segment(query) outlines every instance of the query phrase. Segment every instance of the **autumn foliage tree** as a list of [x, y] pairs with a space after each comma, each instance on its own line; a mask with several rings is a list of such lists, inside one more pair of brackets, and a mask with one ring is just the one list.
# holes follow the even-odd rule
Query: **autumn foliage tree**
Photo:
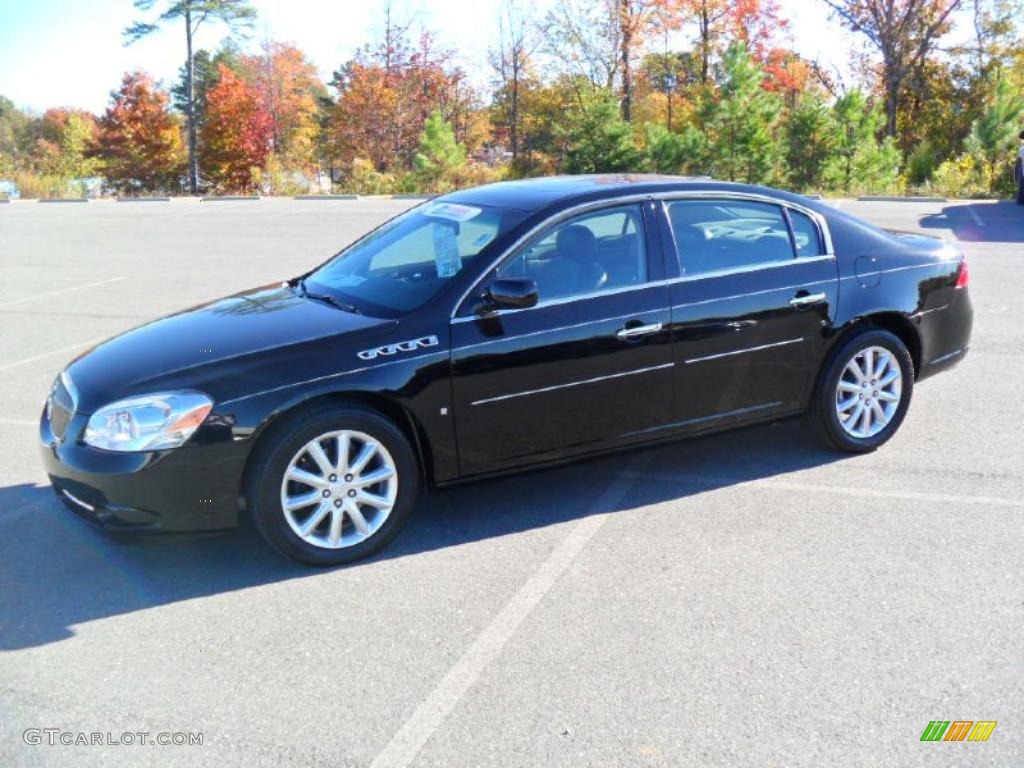
[[418, 148], [420, 133], [429, 115], [436, 110], [454, 124], [458, 122], [454, 110], [461, 105], [456, 88], [463, 76], [449, 66], [450, 54], [436, 49], [429, 34], [424, 33], [415, 47], [410, 43], [407, 29], [393, 23], [389, 16], [386, 22], [384, 37], [377, 46], [360, 50], [355, 57], [335, 73], [331, 85], [337, 90], [338, 96], [329, 116], [326, 141], [333, 158], [346, 167], [356, 158], [369, 159], [377, 171], [388, 172], [410, 168]]
[[242, 57], [241, 66], [257, 96], [259, 107], [269, 123], [270, 149], [287, 168], [307, 168], [312, 165], [318, 128], [317, 123], [318, 99], [326, 93], [314, 67], [299, 49], [289, 44], [266, 41], [259, 55]]
[[167, 93], [157, 88], [149, 76], [141, 72], [125, 74], [119, 89], [112, 93], [111, 103], [100, 120], [96, 141], [97, 153], [103, 163], [104, 174], [111, 186], [122, 191], [155, 190], [173, 187], [179, 174], [185, 170], [185, 160], [181, 126], [169, 110], [169, 98]]
[[222, 190], [245, 191], [254, 188], [259, 171], [264, 167], [272, 145], [272, 125], [269, 115], [262, 107], [259, 93], [255, 87], [227, 67], [220, 64], [217, 83], [208, 93], [205, 119], [202, 130], [202, 147], [201, 162], [209, 180]]

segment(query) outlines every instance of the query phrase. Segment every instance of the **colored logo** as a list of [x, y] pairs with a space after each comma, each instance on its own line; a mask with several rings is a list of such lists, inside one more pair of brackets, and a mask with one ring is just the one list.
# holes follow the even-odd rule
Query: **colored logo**
[[987, 741], [997, 724], [997, 721], [930, 721], [919, 740], [923, 741]]

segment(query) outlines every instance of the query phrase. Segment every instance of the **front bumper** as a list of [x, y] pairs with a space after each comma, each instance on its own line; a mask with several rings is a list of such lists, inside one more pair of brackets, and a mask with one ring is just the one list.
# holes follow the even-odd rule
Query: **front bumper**
[[247, 450], [246, 441], [225, 440], [217, 431], [200, 429], [187, 444], [175, 450], [141, 453], [120, 453], [98, 450], [80, 442], [88, 416], [75, 414], [68, 425], [65, 440], [56, 440], [44, 412], [40, 424], [41, 449], [44, 466], [56, 494], [76, 514], [96, 526], [111, 530], [131, 532], [190, 532], [220, 530], [237, 526], [239, 497]]

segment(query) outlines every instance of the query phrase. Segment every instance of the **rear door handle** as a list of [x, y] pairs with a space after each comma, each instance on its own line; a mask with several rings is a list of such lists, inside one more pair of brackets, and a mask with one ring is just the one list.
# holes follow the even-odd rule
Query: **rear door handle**
[[818, 293], [798, 295], [789, 301], [790, 305], [796, 307], [804, 307], [809, 306], [827, 301], [827, 294], [823, 292]]
[[661, 332], [663, 329], [663, 323], [648, 324], [630, 327], [625, 327], [616, 332], [616, 336], [622, 340], [632, 340]]

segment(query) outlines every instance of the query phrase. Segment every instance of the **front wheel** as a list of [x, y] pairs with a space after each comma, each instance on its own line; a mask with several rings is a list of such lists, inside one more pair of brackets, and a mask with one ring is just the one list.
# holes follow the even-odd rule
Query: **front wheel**
[[387, 546], [405, 523], [418, 494], [418, 475], [416, 459], [407, 439], [388, 419], [364, 407], [327, 407], [301, 412], [276, 427], [261, 444], [248, 474], [247, 501], [254, 524], [265, 540], [284, 555], [309, 564], [325, 566], [342, 564], [364, 558]]
[[867, 330], [846, 341], [832, 355], [817, 385], [807, 416], [811, 429], [827, 447], [846, 452], [859, 453], [873, 451], [892, 437], [903, 421], [912, 395], [914, 372], [911, 356], [902, 341], [892, 333], [882, 330]]

